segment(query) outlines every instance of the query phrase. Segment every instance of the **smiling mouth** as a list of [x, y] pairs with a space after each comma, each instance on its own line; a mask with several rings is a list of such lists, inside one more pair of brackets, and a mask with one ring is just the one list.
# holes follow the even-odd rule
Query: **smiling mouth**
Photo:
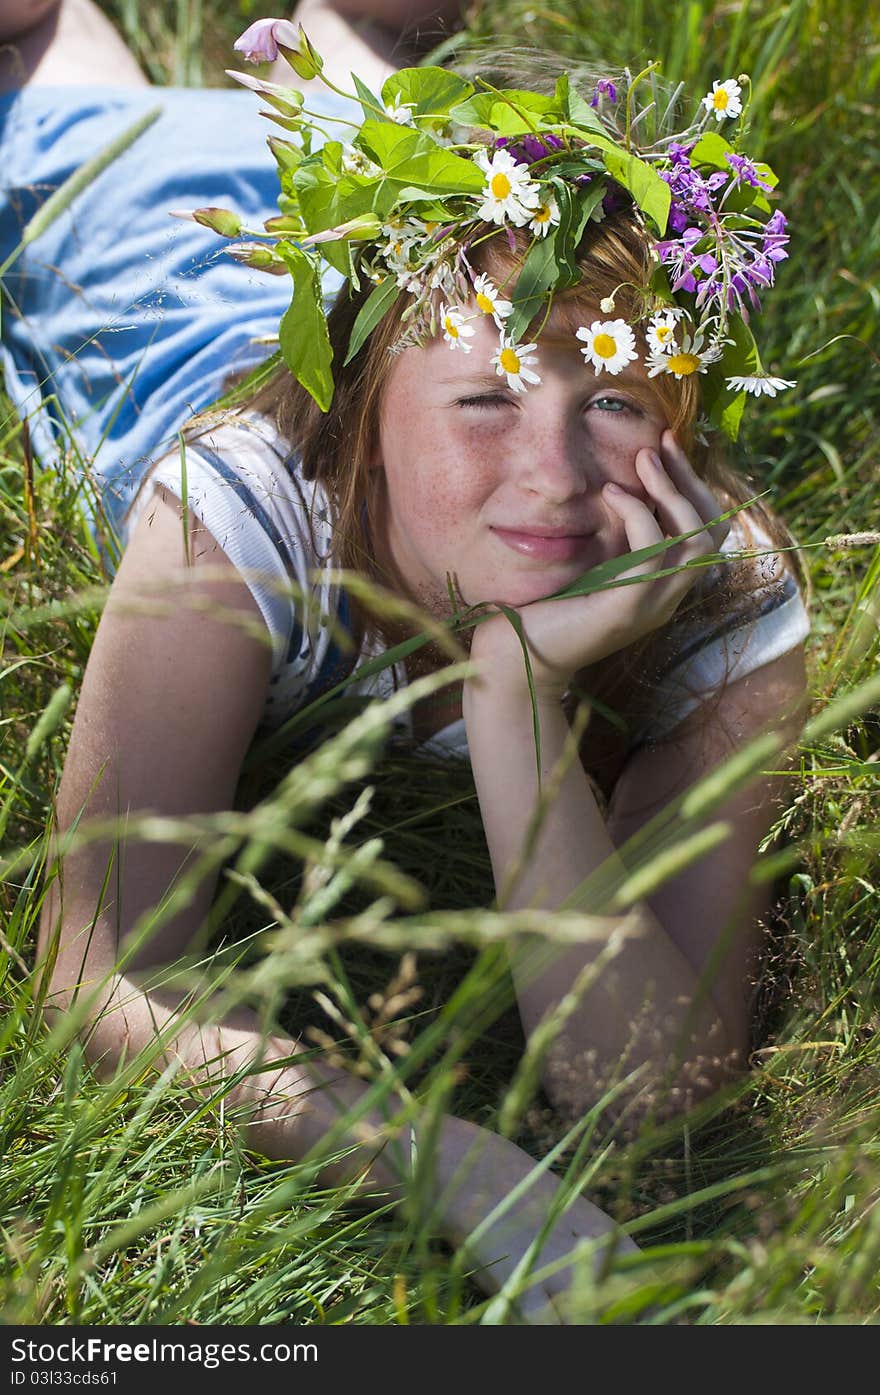
[[490, 530], [504, 545], [521, 555], [543, 562], [564, 562], [577, 560], [595, 537], [594, 533], [569, 533], [551, 529], [543, 529], [536, 531], [503, 528], [495, 526]]

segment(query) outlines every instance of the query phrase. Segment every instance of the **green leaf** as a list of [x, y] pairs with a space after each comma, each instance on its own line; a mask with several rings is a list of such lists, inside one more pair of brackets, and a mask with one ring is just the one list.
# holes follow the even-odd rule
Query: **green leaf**
[[733, 314], [728, 321], [727, 336], [732, 342], [725, 346], [722, 359], [708, 368], [703, 389], [703, 404], [708, 417], [732, 440], [736, 440], [746, 403], [747, 395], [728, 386], [725, 380], [729, 377], [751, 377], [761, 370], [760, 358], [751, 330], [739, 316]]
[[637, 157], [620, 149], [609, 142], [605, 162], [609, 174], [628, 190], [644, 214], [651, 219], [661, 236], [665, 233], [671, 201], [671, 189], [652, 167]]
[[459, 125], [490, 129], [508, 137], [559, 124], [559, 114], [555, 99], [547, 95], [515, 89], [503, 89], [497, 92], [480, 93], [453, 107], [449, 113], [451, 119]]
[[352, 253], [351, 244], [346, 238], [321, 244], [321, 254], [326, 262], [337, 271], [346, 279], [352, 279], [353, 273]]
[[343, 143], [328, 139], [321, 148], [320, 154], [323, 166], [327, 171], [336, 176], [340, 175], [343, 150]]
[[285, 245], [282, 254], [293, 276], [294, 290], [292, 303], [282, 317], [279, 328], [279, 342], [282, 355], [289, 369], [325, 413], [333, 398], [332, 353], [324, 310], [319, 265], [301, 250]]
[[352, 330], [347, 353], [344, 361], [345, 366], [354, 358], [365, 340], [395, 302], [400, 292], [393, 275], [388, 275], [371, 293], [357, 315]]
[[577, 208], [574, 196], [575, 191], [563, 179], [550, 179], [560, 213], [559, 224], [547, 234], [548, 238], [552, 236], [554, 240], [557, 274], [554, 285], [559, 286], [576, 284], [580, 277], [575, 258], [576, 244], [574, 236]]
[[733, 147], [718, 133], [710, 131], [702, 135], [692, 150], [689, 157], [692, 164], [705, 164], [728, 172], [731, 168], [725, 157], [729, 153], [733, 153]]
[[597, 132], [604, 135], [605, 129], [595, 110], [576, 92], [572, 92], [568, 75], [564, 74], [557, 80], [555, 100], [563, 119], [590, 132]]
[[394, 186], [394, 197], [399, 197], [399, 189], [415, 186], [431, 197], [481, 193], [485, 182], [484, 174], [474, 162], [438, 145], [431, 137], [406, 126], [369, 120], [362, 127], [358, 143], [383, 169], [376, 182], [384, 189]]
[[[744, 392], [739, 392], [726, 404], [721, 414], [720, 422], [721, 428], [731, 441], [736, 441], [738, 434], [748, 395]], [[729, 392], [730, 388], [724, 390]]]
[[[437, 197], [435, 192], [413, 186], [407, 185], [396, 189], [396, 198], [398, 202], [414, 203], [421, 202], [431, 203]], [[439, 221], [434, 215], [420, 209], [417, 214], [426, 221]]]
[[[384, 103], [358, 78], [356, 74], [352, 73], [352, 79], [363, 109], [365, 119], [380, 119], [384, 109]], [[390, 123], [392, 118], [386, 118]]]
[[474, 91], [472, 83], [441, 67], [422, 67], [401, 69], [387, 78], [382, 89], [382, 100], [385, 105], [392, 105], [399, 96], [400, 103], [413, 106], [417, 116], [428, 115], [446, 115], [452, 106], [467, 99]]
[[426, 223], [446, 224], [454, 220], [455, 216], [450, 210], [448, 206], [436, 201], [436, 196], [410, 186], [399, 189], [398, 196], [399, 200], [426, 203], [424, 207], [414, 210], [415, 214]]
[[384, 221], [395, 201], [395, 190], [376, 179], [358, 175], [335, 175], [326, 169], [319, 154], [304, 162], [292, 177], [301, 215], [310, 233], [323, 231], [355, 218], [372, 214]]
[[519, 341], [533, 318], [542, 307], [550, 290], [577, 284], [582, 277], [575, 257], [586, 223], [606, 192], [604, 180], [577, 192], [560, 180], [551, 180], [560, 210], [560, 222], [545, 238], [535, 240], [528, 252], [511, 298], [514, 307], [507, 323], [506, 332], [515, 342]]
[[571, 97], [570, 79], [567, 72], [563, 72], [557, 79], [555, 87], [554, 98], [554, 105], [558, 107], [564, 117], [568, 118], [569, 112], [569, 104]]
[[545, 237], [536, 239], [528, 252], [511, 298], [513, 307], [505, 328], [505, 333], [515, 342], [519, 342], [528, 325], [540, 309], [550, 288], [555, 285], [558, 275], [556, 260], [555, 237], [556, 229]]
[[665, 234], [671, 201], [671, 192], [668, 186], [652, 166], [619, 146], [607, 136], [591, 130], [586, 134], [575, 125], [569, 130], [585, 139], [587, 143], [603, 153], [603, 163], [608, 173], [630, 193], [645, 215], [651, 219], [660, 235]]
[[[607, 191], [605, 180], [594, 180], [590, 185], [576, 190], [560, 181], [557, 190], [557, 198], [560, 202], [560, 222], [556, 234], [557, 263], [560, 269], [560, 276], [556, 286], [577, 284], [581, 276], [577, 261], [577, 252], [586, 226]], [[565, 191], [560, 199], [561, 190]]]

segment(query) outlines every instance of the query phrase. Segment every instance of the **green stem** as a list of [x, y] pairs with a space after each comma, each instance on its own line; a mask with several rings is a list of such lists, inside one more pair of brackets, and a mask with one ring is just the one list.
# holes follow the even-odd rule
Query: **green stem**
[[[371, 102], [365, 102], [356, 94], [349, 93], [333, 84], [321, 70], [317, 75], [324, 85], [338, 95], [359, 105], [367, 107], [383, 119], [388, 119], [385, 110], [375, 105]], [[339, 118], [324, 118], [335, 121], [339, 124], [352, 125]]]
[[661, 64], [659, 60], [655, 60], [638, 73], [631, 81], [627, 89], [626, 104], [625, 147], [629, 153], [631, 142], [632, 100], [633, 94], [638, 84], [650, 74], [660, 68]]
[[477, 77], [476, 82], [484, 89], [491, 92], [514, 111], [527, 126], [532, 133], [537, 136], [539, 132], [538, 128], [532, 121], [526, 112], [515, 103], [503, 92], [482, 78]]

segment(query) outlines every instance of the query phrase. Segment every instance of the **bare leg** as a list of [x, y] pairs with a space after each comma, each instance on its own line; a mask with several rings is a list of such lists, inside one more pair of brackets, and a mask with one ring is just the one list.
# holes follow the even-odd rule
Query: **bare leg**
[[4, 5], [0, 39], [7, 40], [0, 48], [0, 91], [14, 90], [28, 83], [49, 86], [109, 85], [131, 87], [149, 85], [148, 80], [114, 26], [91, 0], [48, 0], [8, 0]]
[[[291, 18], [296, 23], [301, 23], [309, 39], [324, 59], [327, 76], [338, 86], [350, 88], [352, 70], [375, 92], [388, 75], [398, 68], [415, 61], [420, 48], [437, 42], [460, 23], [462, 0], [301, 0]], [[272, 67], [268, 80], [304, 89], [322, 86], [319, 81], [304, 84], [280, 56]]]
[[0, 17], [0, 42], [14, 38], [27, 32], [36, 26], [49, 11], [57, 8], [58, 0], [5, 0]]

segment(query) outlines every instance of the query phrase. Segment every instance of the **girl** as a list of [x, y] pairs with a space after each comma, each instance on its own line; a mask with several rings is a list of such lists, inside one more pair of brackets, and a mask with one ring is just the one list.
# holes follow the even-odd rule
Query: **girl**
[[[199, 253], [198, 289], [156, 319], [148, 352], [142, 311], [158, 308], [151, 284], [126, 346], [127, 302], [96, 358], [90, 412], [64, 355], [24, 364], [22, 326], [47, 323], [53, 289], [34, 287], [35, 258], [19, 260], [10, 292], [20, 317], [5, 324], [5, 372], [23, 412], [30, 385], [48, 370], [73, 399], [79, 433], [113, 442], [99, 485], [110, 521], [121, 520], [126, 545], [86, 672], [58, 800], [58, 832], [150, 811], [176, 818], [231, 809], [242, 763], [258, 727], [279, 724], [339, 678], [331, 620], [345, 625], [363, 659], [423, 626], [376, 623], [335, 575], [339, 566], [360, 571], [443, 622], [455, 608], [481, 607], [464, 676], [437, 647], [420, 648], [354, 688], [395, 702], [415, 741], [470, 756], [499, 902], [524, 913], [578, 904], [579, 889], [626, 879], [619, 850], [637, 830], [738, 746], [772, 725], [783, 744], [795, 735], [804, 686], [805, 613], [796, 581], [767, 546], [785, 537], [766, 511], [721, 517], [752, 492], [706, 450], [697, 414], [729, 411], [743, 393], [778, 392], [782, 381], [740, 371], [748, 285], [724, 280], [713, 317], [700, 313], [722, 261], [688, 234], [702, 197], [747, 202], [769, 178], [738, 152], [716, 179], [698, 164], [696, 142], [676, 145], [664, 165], [671, 231], [665, 240], [641, 204], [662, 194], [590, 113], [613, 101], [613, 84], [598, 83], [591, 105], [559, 86], [557, 132], [539, 94], [517, 94], [545, 123], [503, 136], [505, 116], [457, 88], [430, 140], [459, 154], [420, 165], [422, 179], [464, 183], [432, 199], [449, 223], [412, 215], [414, 176], [392, 176], [419, 155], [438, 90], [421, 107], [416, 78], [382, 86], [392, 67], [379, 30], [362, 31], [353, 5], [300, 7], [312, 48], [286, 23], [255, 25], [241, 46], [256, 57], [276, 57], [273, 80], [302, 90], [307, 118], [288, 91], [285, 121], [345, 136], [311, 165], [287, 143], [275, 147], [288, 204], [271, 245], [233, 250], [293, 272], [298, 302], [280, 332], [286, 363], [244, 408], [195, 423], [182, 451], [133, 467], [185, 422], [184, 404], [207, 406], [227, 372], [258, 361], [280, 298], [249, 299], [247, 273]], [[713, 810], [724, 837], [624, 912], [594, 891], [606, 932], [548, 956], [534, 940], [511, 946], [511, 964], [526, 1037], [557, 1013], [558, 1029], [544, 1058], [543, 1086], [562, 1115], [582, 1114], [621, 1059], [639, 1090], [672, 1080], [668, 1106], [679, 1109], [731, 1077], [748, 1053], [748, 985], [765, 895], [748, 887], [749, 869], [781, 806], [777, 777], [766, 774]], [[206, 1028], [181, 1015], [185, 995], [156, 985], [156, 969], [182, 958], [209, 912], [214, 875], [144, 943], [129, 933], [165, 898], [194, 849], [122, 838], [114, 850], [125, 875], [107, 876], [111, 845], [95, 840], [66, 852], [48, 894], [39, 953], [51, 966], [52, 1004], [86, 1012], [89, 1057], [107, 1075], [136, 1051], [179, 1064], [202, 1087], [221, 1076], [252, 1148], [271, 1158], [302, 1160], [332, 1136], [366, 1090], [242, 1011]], [[470, 1249], [480, 1282], [497, 1290], [533, 1245], [553, 1273], [519, 1294], [525, 1320], [564, 1320], [569, 1258], [581, 1240], [633, 1248], [583, 1197], [560, 1210], [553, 1176], [535, 1178], [516, 1208], [495, 1211], [535, 1166], [517, 1146], [463, 1119], [444, 1117], [428, 1167], [439, 1232]], [[187, 136], [179, 177], [203, 184], [170, 198], [177, 160], [167, 160], [134, 219], [201, 201], [215, 210], [197, 216], [230, 230], [215, 204], [233, 201], [249, 227], [272, 213], [263, 170], [248, 188], [245, 121], [205, 111], [235, 94], [170, 92], [144, 142], [174, 120]], [[47, 120], [76, 145], [94, 110], [133, 119], [147, 102], [116, 91], [78, 101], [32, 85], [59, 80], [57, 37], [78, 6], [61, 4], [19, 46], [32, 97], [7, 115], [48, 160]], [[364, 1108], [327, 1180], [358, 1176], [371, 1191], [398, 1194], [415, 1156], [384, 1145], [405, 1118], [414, 1150], [421, 1124], [401, 1106], [388, 1116]], [[325, 330], [308, 251], [331, 244], [338, 285], [350, 234], [359, 237], [360, 290], [339, 295]], [[337, 200], [383, 178], [394, 199], [376, 215], [315, 213], [314, 188]], [[138, 236], [122, 249], [88, 247], [89, 274], [106, 294], [115, 270], [140, 273]], [[555, 599], [589, 570], [632, 555], [619, 586]], [[536, 247], [559, 259], [529, 304], [517, 278]], [[765, 202], [756, 279], [785, 241]], [[320, 87], [318, 53], [332, 89], [366, 82], [365, 116]], [[683, 567], [752, 542], [766, 554], [735, 566]], [[31, 435], [48, 460], [62, 427], [43, 412]], [[733, 81], [707, 95], [713, 116], [740, 100]], [[79, 285], [48, 233], [39, 255]], [[580, 696], [592, 707], [573, 759], [572, 725]], [[94, 36], [68, 76], [86, 82]], [[398, 25], [424, 15], [389, 4], [383, 16]], [[173, 277], [181, 268], [179, 232], [168, 250]]]

